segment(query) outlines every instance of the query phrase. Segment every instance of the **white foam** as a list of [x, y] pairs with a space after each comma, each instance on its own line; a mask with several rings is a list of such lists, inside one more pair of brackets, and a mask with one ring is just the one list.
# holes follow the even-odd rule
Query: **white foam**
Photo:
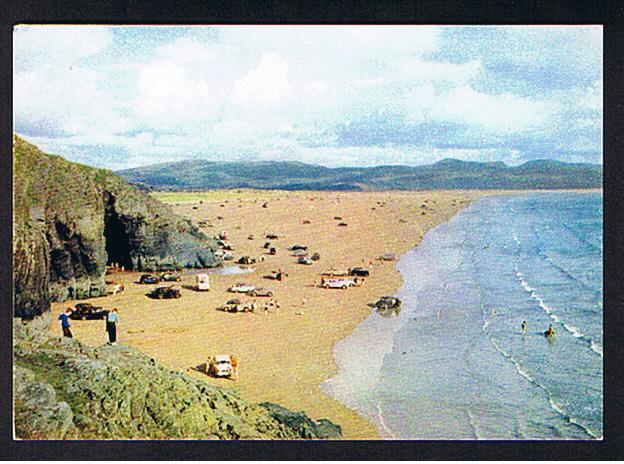
[[383, 431], [389, 437], [393, 439], [396, 439], [397, 437], [387, 425], [384, 420], [384, 418], [379, 404], [378, 402], [376, 403], [377, 417], [378, 419]]
[[591, 344], [591, 348], [594, 352], [598, 353], [602, 358], [603, 354], [603, 348], [595, 342], [592, 339]]

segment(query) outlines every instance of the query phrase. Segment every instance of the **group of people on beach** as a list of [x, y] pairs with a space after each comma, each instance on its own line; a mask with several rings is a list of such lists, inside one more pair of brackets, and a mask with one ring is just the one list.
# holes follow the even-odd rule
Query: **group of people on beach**
[[[106, 332], [107, 332], [110, 345], [116, 345], [117, 335], [117, 326], [120, 320], [117, 308], [113, 308], [106, 316]], [[63, 336], [69, 338], [74, 338], [71, 329], [70, 317], [74, 310], [71, 308], [67, 308], [64, 313], [61, 313], [58, 318], [60, 320]]]

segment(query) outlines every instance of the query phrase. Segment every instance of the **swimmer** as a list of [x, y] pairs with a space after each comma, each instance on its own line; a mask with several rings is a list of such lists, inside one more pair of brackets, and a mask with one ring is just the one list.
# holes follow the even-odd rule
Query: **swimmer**
[[523, 335], [526, 334], [527, 324], [527, 322], [526, 321], [522, 321], [522, 325], [521, 326], [523, 334]]

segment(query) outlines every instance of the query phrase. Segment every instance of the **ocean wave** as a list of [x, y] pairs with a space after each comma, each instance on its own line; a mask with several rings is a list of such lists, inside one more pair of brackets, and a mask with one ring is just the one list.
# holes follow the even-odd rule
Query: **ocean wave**
[[376, 413], [379, 424], [381, 425], [382, 431], [386, 436], [392, 439], [394, 439], [398, 438], [392, 431], [385, 422], [381, 407], [379, 402], [376, 402], [375, 405], [376, 409]]
[[593, 295], [594, 300], [596, 304], [603, 298], [601, 292], [596, 290], [589, 285], [586, 280], [574, 274], [568, 270], [556, 263], [548, 256], [543, 252], [539, 250], [538, 254], [543, 260], [556, 269], [563, 275], [567, 278], [572, 281], [577, 285], [581, 287], [589, 293]]
[[513, 364], [517, 372], [530, 383], [541, 390], [546, 394], [550, 407], [560, 415], [566, 421], [578, 427], [585, 432], [585, 433], [593, 438], [600, 439], [595, 433], [581, 423], [575, 418], [571, 416], [562, 408], [556, 404], [548, 388], [535, 380], [515, 358], [504, 350], [492, 339], [489, 340], [498, 352], [502, 354], [507, 360]]

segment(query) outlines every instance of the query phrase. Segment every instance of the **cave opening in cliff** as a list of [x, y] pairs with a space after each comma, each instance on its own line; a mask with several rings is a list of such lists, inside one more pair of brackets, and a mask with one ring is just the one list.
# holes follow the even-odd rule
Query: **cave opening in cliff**
[[133, 269], [133, 265], [131, 257], [131, 248], [130, 239], [125, 226], [114, 207], [114, 200], [109, 198], [106, 206], [104, 231], [105, 241], [105, 245], [107, 256], [107, 265], [117, 264], [119, 266], [124, 266], [127, 271]]

